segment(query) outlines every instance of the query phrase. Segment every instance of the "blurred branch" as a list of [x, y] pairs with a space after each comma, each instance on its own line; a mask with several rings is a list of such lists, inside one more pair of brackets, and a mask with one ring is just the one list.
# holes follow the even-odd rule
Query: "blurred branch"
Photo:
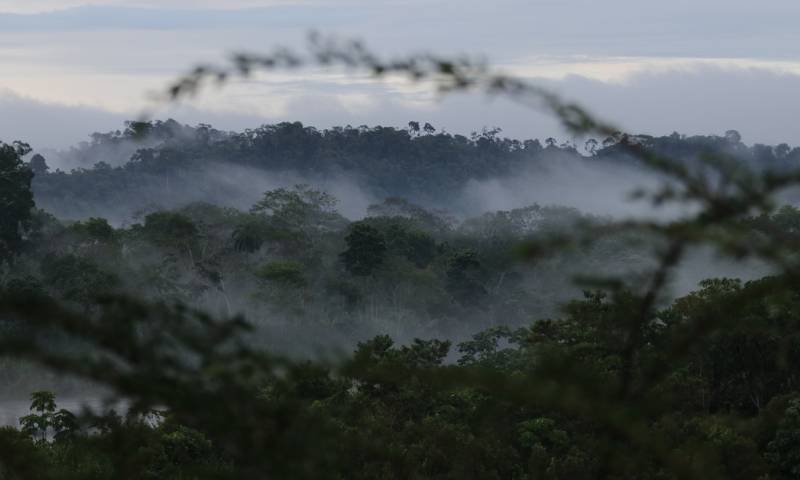
[[543, 110], [555, 116], [568, 131], [575, 134], [595, 134], [607, 136], [619, 132], [615, 127], [596, 118], [578, 104], [567, 102], [551, 91], [526, 81], [493, 71], [485, 62], [467, 57], [451, 58], [427, 53], [396, 58], [384, 59], [370, 50], [361, 42], [354, 40], [342, 40], [313, 33], [309, 35], [307, 49], [299, 51], [285, 48], [278, 48], [267, 54], [236, 52], [222, 65], [201, 64], [174, 82], [166, 91], [155, 98], [160, 101], [174, 101], [197, 94], [208, 84], [222, 85], [234, 78], [248, 78], [260, 71], [297, 70], [302, 68], [319, 67], [329, 68], [342, 67], [350, 70], [367, 72], [377, 79], [400, 77], [413, 82], [427, 82], [432, 84], [437, 91], [444, 94], [459, 91], [477, 91], [492, 95], [503, 95], [523, 105]]

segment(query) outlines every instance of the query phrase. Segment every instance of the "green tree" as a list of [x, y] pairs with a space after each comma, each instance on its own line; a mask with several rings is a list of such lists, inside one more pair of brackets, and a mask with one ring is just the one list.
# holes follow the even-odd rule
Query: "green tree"
[[149, 240], [160, 245], [178, 248], [188, 248], [198, 233], [198, 229], [192, 220], [186, 216], [176, 212], [157, 212], [146, 215], [143, 230]]
[[332, 222], [336, 222], [339, 218], [335, 210], [337, 200], [330, 194], [314, 189], [307, 185], [296, 185], [291, 189], [281, 188], [265, 192], [262, 199], [251, 208], [251, 212], [263, 214], [269, 216], [274, 223], [280, 227], [292, 229], [302, 229], [307, 227], [330, 228]]
[[74, 302], [88, 309], [96, 298], [111, 291], [119, 285], [119, 279], [115, 274], [105, 271], [89, 260], [75, 255], [69, 254], [61, 256], [50, 254], [41, 261], [41, 269], [44, 282], [46, 286], [56, 291], [64, 300]]
[[465, 250], [454, 253], [449, 260], [446, 275], [446, 288], [448, 292], [455, 300], [463, 305], [470, 306], [476, 306], [481, 304], [487, 296], [487, 291], [483, 284], [482, 279], [484, 271], [476, 252], [469, 250]]
[[110, 225], [106, 219], [92, 217], [82, 222], [79, 222], [72, 226], [73, 230], [86, 234], [91, 239], [98, 242], [109, 242], [114, 240], [115, 236], [115, 229]]
[[28, 434], [36, 440], [42, 442], [47, 439], [47, 434], [54, 424], [54, 417], [56, 409], [55, 396], [52, 392], [44, 391], [38, 391], [31, 394], [30, 414], [20, 418], [20, 423], [24, 432]]
[[269, 263], [258, 269], [256, 275], [260, 278], [283, 287], [301, 288], [307, 286], [307, 281], [305, 277], [303, 265], [295, 261], [278, 261]]
[[38, 154], [33, 155], [28, 163], [29, 168], [34, 174], [38, 176], [45, 175], [49, 170], [46, 160], [43, 156], [37, 153]]
[[0, 142], [0, 262], [10, 260], [22, 247], [24, 240], [24, 235], [30, 223], [35, 205], [31, 188], [31, 182], [34, 174], [23, 162], [22, 157], [31, 151], [27, 144], [16, 142], [10, 145]]
[[370, 276], [385, 262], [387, 249], [385, 239], [379, 230], [363, 222], [358, 222], [351, 225], [349, 232], [345, 239], [348, 248], [340, 255], [347, 271], [356, 276]]
[[767, 458], [774, 466], [782, 479], [793, 479], [800, 478], [800, 399], [796, 398], [789, 402], [773, 438], [767, 446]]
[[267, 240], [274, 236], [273, 231], [268, 222], [260, 216], [256, 215], [248, 215], [238, 223], [231, 235], [236, 250], [243, 252], [252, 253], [258, 251]]

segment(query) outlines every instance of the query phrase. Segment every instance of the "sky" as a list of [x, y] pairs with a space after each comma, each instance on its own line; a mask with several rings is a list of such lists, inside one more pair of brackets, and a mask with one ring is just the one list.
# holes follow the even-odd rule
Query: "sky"
[[0, 141], [23, 140], [38, 148], [64, 148], [85, 139], [94, 131], [111, 131], [148, 110], [157, 118], [172, 117], [187, 124], [210, 123], [220, 129], [236, 130], [273, 122], [298, 120], [320, 127], [348, 124], [404, 126], [410, 120], [425, 121], [450, 132], [467, 133], [486, 127], [499, 127], [510, 137], [569, 139], [552, 118], [502, 99], [467, 93], [441, 97], [422, 86], [397, 81], [377, 83], [364, 75], [319, 69], [276, 73], [206, 91], [182, 104], [154, 106], [148, 97], [197, 64], [221, 62], [233, 51], [269, 51], [278, 44], [302, 50], [309, 32], [363, 40], [373, 50], [385, 56], [424, 52], [482, 57], [500, 71], [523, 77], [579, 102], [627, 132], [654, 134], [720, 134], [729, 129], [738, 129], [746, 142], [800, 144], [800, 128], [795, 116], [800, 109], [800, 28], [800, 1], [674, 0], [667, 2], [632, 0], [439, 0], [190, 0], [0, 0]]

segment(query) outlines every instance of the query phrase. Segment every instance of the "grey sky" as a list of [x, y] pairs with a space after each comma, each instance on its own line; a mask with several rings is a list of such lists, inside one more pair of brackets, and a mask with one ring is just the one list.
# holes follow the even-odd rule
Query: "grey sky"
[[[792, 120], [799, 107], [800, 59], [795, 46], [800, 45], [800, 1], [786, 0], [762, 2], [709, 0], [647, 2], [628, 0], [499, 0], [492, 2], [469, 0], [344, 1], [206, 0], [94, 0], [91, 7], [81, 0], [0, 0], [0, 139], [26, 138], [37, 146], [63, 146], [82, 139], [93, 130], [111, 130], [146, 106], [146, 92], [159, 88], [197, 62], [222, 59], [229, 51], [267, 49], [277, 44], [302, 47], [306, 33], [311, 29], [365, 40], [376, 51], [387, 54], [424, 51], [480, 54], [502, 69], [540, 81], [584, 103], [628, 129], [650, 133], [717, 133], [737, 127], [749, 141], [800, 143], [800, 130]], [[486, 126], [502, 126], [508, 135], [542, 137], [560, 134], [551, 119], [504, 102], [461, 96], [440, 101], [424, 90], [403, 84], [372, 84], [368, 79], [320, 71], [272, 75], [220, 91], [208, 91], [188, 105], [157, 112], [189, 123], [208, 122], [229, 129], [266, 122], [298, 119], [321, 126], [343, 123], [403, 125], [410, 119], [429, 120], [452, 131], [466, 132]]]

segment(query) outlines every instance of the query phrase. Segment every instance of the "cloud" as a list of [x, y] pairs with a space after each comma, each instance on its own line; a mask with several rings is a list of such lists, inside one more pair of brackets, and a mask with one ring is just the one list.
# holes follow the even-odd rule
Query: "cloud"
[[322, 6], [305, 6], [301, 4], [292, 6], [276, 5], [266, 7], [211, 9], [179, 8], [146, 8], [138, 6], [85, 6], [39, 13], [0, 13], [0, 32], [33, 32], [146, 30], [169, 30], [202, 29], [213, 30], [229, 28], [264, 28], [277, 27], [286, 28], [294, 26], [302, 28], [311, 23], [323, 26], [331, 26], [360, 20], [357, 12]]
[[308, 4], [314, 2], [301, 0], [165, 0], [31, 0], [0, 0], [0, 12], [23, 13], [27, 14], [49, 12], [78, 7], [98, 5], [103, 6], [115, 6], [147, 8], [155, 8], [159, 7], [174, 8], [199, 9], [205, 8], [226, 9], [268, 7], [279, 5], [287, 5]]
[[606, 83], [579, 77], [571, 77], [551, 85], [568, 95], [579, 100], [593, 110], [618, 123], [624, 130], [653, 134], [667, 134], [673, 131], [688, 134], [719, 134], [731, 128], [740, 130], [746, 142], [759, 142], [773, 144], [784, 142], [800, 145], [800, 133], [796, 125], [796, 112], [800, 111], [800, 75], [792, 73], [750, 68], [723, 68], [711, 66], [697, 66], [693, 68], [639, 73], [632, 76], [623, 83]]
[[86, 138], [93, 131], [109, 131], [122, 123], [122, 116], [101, 109], [85, 106], [70, 106], [54, 103], [47, 103], [20, 96], [8, 91], [0, 92], [0, 140], [5, 141], [20, 140], [42, 147], [62, 147], [74, 144]]
[[[35, 149], [63, 149], [88, 139], [92, 132], [107, 132], [122, 128], [125, 120], [137, 119], [138, 112], [112, 112], [94, 107], [82, 105], [68, 105], [50, 102], [43, 102], [16, 94], [10, 91], [0, 91], [0, 140], [5, 141], [21, 140], [31, 144]], [[258, 116], [202, 110], [188, 106], [177, 106], [161, 111], [164, 118], [173, 117], [182, 122], [194, 125], [201, 123], [210, 123], [222, 129], [239, 130], [261, 124], [267, 119]]]
[[[0, 0], [0, 11], [29, 12], [25, 15], [0, 13], [0, 88], [52, 103], [76, 103], [118, 112], [136, 111], [148, 90], [161, 88], [177, 75], [199, 63], [222, 61], [228, 52], [241, 49], [259, 51], [281, 44], [302, 48], [308, 29], [365, 39], [370, 47], [386, 56], [424, 51], [481, 54], [514, 73], [562, 80], [570, 74], [618, 82], [642, 72], [672, 70], [678, 63], [698, 65], [711, 62], [718, 66], [800, 72], [793, 45], [800, 43], [800, 32], [792, 22], [800, 13], [800, 2], [781, 0], [765, 5], [720, 0], [655, 2], [645, 8], [636, 0], [597, 2], [593, 0], [506, 0], [495, 3], [475, 0], [406, 1], [318, 0], [298, 3], [272, 0]], [[373, 106], [422, 112], [434, 110], [425, 95], [411, 94], [393, 85], [381, 90], [367, 86], [362, 78], [342, 76], [336, 81], [303, 71], [286, 80], [272, 74], [272, 81], [245, 93], [272, 105], [272, 109], [251, 108], [252, 100], [231, 102], [247, 114], [262, 116], [298, 115], [283, 108], [304, 95], [318, 99], [346, 85], [348, 92], [336, 92], [343, 105], [353, 106], [360, 98], [367, 118]], [[487, 116], [477, 106], [477, 118], [468, 119], [480, 125]], [[379, 96], [400, 94], [400, 100], [385, 103]], [[514, 124], [517, 113], [509, 114], [515, 118], [490, 121], [504, 125]], [[218, 106], [202, 104], [205, 110], [219, 110]], [[573, 85], [579, 92], [588, 85]]]
[[[347, 24], [342, 33], [361, 37], [386, 49], [414, 49], [434, 46], [438, 50], [489, 54], [496, 60], [525, 54], [631, 56], [756, 57], [793, 58], [800, 34], [795, 24], [800, 12], [800, 3], [793, 0], [777, 0], [769, 2], [733, 2], [721, 0], [679, 0], [643, 3], [639, 0], [614, 0], [610, 2], [591, 0], [504, 0], [497, 2], [474, 0], [438, 0], [433, 2], [420, 0], [313, 0], [309, 1], [261, 0], [0, 0], [0, 12], [41, 13], [27, 18], [18, 18], [0, 23], [14, 30], [102, 28], [109, 30], [124, 28], [211, 28], [234, 24], [242, 28], [297, 27], [301, 30]], [[254, 7], [249, 13], [235, 11]]]

